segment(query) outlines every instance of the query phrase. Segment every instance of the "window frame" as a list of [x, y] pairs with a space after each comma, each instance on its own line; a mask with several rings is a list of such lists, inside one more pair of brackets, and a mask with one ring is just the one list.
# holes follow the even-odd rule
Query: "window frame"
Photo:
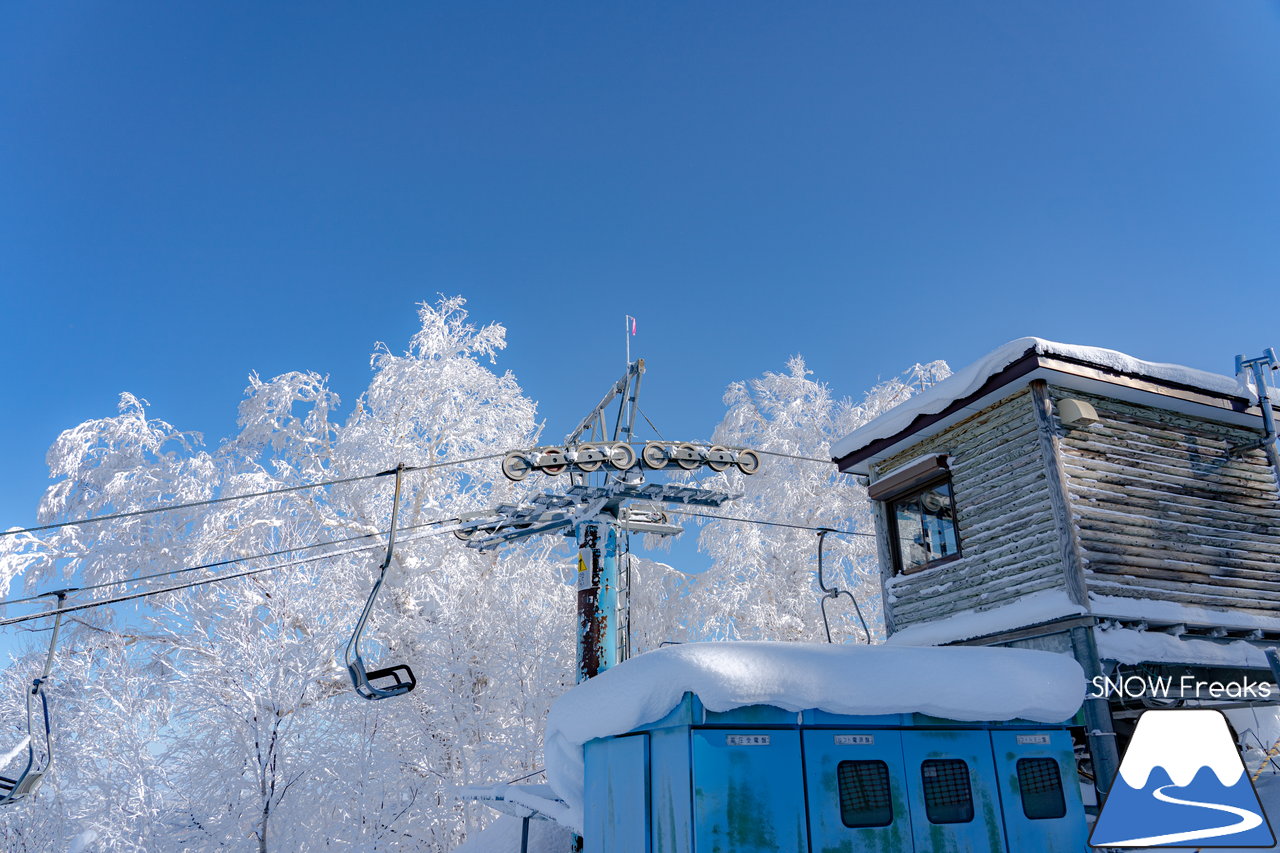
[[[869, 829], [890, 827], [894, 822], [896, 817], [893, 805], [893, 780], [888, 762], [881, 759], [847, 759], [840, 761], [837, 765], [837, 793], [840, 804], [841, 822], [846, 828], [855, 829]], [[855, 765], [862, 764], [880, 765], [888, 797], [887, 807], [888, 813], [888, 819], [879, 823], [862, 823], [850, 824], [846, 818], [844, 806], [844, 784], [840, 769], [847, 765]]]
[[[963, 554], [963, 546], [960, 534], [957, 511], [950, 471], [924, 482], [913, 484], [909, 489], [901, 491], [883, 499], [883, 505], [886, 515], [893, 568], [895, 574], [913, 574], [960, 559]], [[900, 537], [897, 506], [926, 492], [935, 489], [941, 485], [946, 485], [951, 508], [950, 522], [956, 545], [954, 553], [932, 559], [916, 566], [906, 567]]]
[[[933, 825], [954, 825], [971, 823], [976, 819], [977, 811], [974, 799], [973, 772], [968, 761], [961, 758], [935, 758], [922, 761], [919, 769], [926, 816], [929, 823]], [[926, 767], [932, 765], [949, 765], [953, 767], [958, 764], [964, 768], [964, 782], [968, 803], [968, 817], [963, 819], [949, 820], [936, 820], [933, 813], [935, 807], [931, 807], [929, 801], [929, 783], [925, 780], [930, 778], [925, 772]]]
[[[1015, 773], [1024, 816], [1029, 820], [1057, 820], [1066, 817], [1067, 811], [1065, 795], [1065, 786], [1060, 762], [1052, 756], [1022, 756], [1015, 763]], [[1027, 786], [1024, 782], [1023, 765], [1028, 762], [1052, 762], [1056, 775], [1056, 781], [1057, 805], [1054, 814], [1041, 814], [1033, 815], [1028, 811], [1027, 792]], [[1038, 771], [1034, 771], [1029, 768], [1028, 775]]]
[[[899, 466], [868, 485], [868, 497], [879, 504], [884, 515], [892, 574], [913, 574], [962, 558], [963, 548], [949, 455], [945, 453], [932, 453]], [[956, 546], [954, 553], [908, 568], [903, 557], [897, 514], [897, 505], [943, 483], [947, 485], [948, 497], [951, 507], [951, 524]]]

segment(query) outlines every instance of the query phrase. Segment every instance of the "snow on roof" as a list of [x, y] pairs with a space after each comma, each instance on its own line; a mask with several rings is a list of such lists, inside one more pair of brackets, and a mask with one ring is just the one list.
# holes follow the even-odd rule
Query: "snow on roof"
[[986, 636], [1017, 628], [1048, 622], [1062, 617], [1087, 613], [1087, 609], [1072, 602], [1065, 591], [1050, 589], [1029, 594], [1007, 604], [983, 610], [969, 609], [935, 620], [913, 624], [898, 630], [887, 639], [888, 644], [906, 646], [934, 646]]
[[1121, 373], [1183, 385], [1216, 393], [1243, 397], [1249, 395], [1234, 378], [1178, 365], [1144, 361], [1114, 350], [1059, 343], [1034, 337], [1023, 337], [1005, 344], [939, 383], [868, 422], [831, 446], [831, 453], [834, 458], [844, 457], [878, 440], [890, 437], [904, 430], [919, 416], [939, 413], [954, 401], [974, 393], [989, 379], [1028, 353], [1069, 358]]
[[1113, 660], [1123, 664], [1164, 663], [1176, 663], [1226, 667], [1265, 668], [1269, 666], [1263, 650], [1245, 640], [1221, 641], [1179, 637], [1160, 632], [1108, 627], [1096, 634], [1099, 657], [1104, 660]]
[[677, 706], [687, 691], [696, 694], [709, 711], [722, 712], [750, 705], [771, 705], [790, 711], [817, 709], [837, 714], [860, 715], [919, 713], [960, 721], [1000, 721], [1018, 719], [1056, 723], [1069, 719], [1083, 703], [1084, 673], [1072, 657], [1055, 653], [1017, 649], [968, 647], [926, 648], [758, 642], [690, 643], [658, 649], [630, 660], [570, 690], [552, 706], [546, 728], [545, 765], [549, 782], [570, 808], [569, 822], [581, 830], [584, 782], [583, 744], [593, 739], [620, 734], [660, 719]]

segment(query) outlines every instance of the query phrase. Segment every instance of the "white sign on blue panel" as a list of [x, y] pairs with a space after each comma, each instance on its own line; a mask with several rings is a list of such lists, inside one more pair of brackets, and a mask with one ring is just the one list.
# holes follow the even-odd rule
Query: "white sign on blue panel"
[[726, 745], [733, 746], [767, 746], [771, 744], [771, 739], [769, 735], [726, 735]]
[[834, 743], [837, 745], [875, 745], [875, 735], [863, 735], [834, 735]]

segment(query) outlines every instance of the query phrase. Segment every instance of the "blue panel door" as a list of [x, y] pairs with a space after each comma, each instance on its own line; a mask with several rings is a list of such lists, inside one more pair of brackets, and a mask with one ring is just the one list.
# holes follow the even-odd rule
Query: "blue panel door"
[[1012, 850], [1083, 851], [1087, 849], [1087, 833], [1071, 737], [1066, 731], [1008, 731], [994, 730], [991, 735], [1009, 845]]
[[584, 835], [585, 849], [596, 851], [632, 851], [646, 853], [651, 849], [649, 835], [649, 749], [647, 734], [639, 734], [591, 741], [585, 747], [585, 784]]
[[800, 737], [796, 730], [696, 729], [691, 734], [693, 758], [695, 853], [795, 853], [808, 850]]
[[809, 822], [812, 853], [858, 853], [876, 851], [887, 853], [909, 853], [913, 850], [912, 819], [903, 767], [901, 732], [888, 730], [808, 730], [803, 737]]
[[912, 810], [915, 850], [931, 853], [1006, 853], [1006, 846], [989, 733], [984, 731], [936, 730], [916, 730], [902, 732], [904, 768]]

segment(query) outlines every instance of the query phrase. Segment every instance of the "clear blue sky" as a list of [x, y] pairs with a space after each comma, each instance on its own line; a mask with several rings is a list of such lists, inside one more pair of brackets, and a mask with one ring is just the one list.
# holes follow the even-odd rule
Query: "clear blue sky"
[[640, 316], [637, 352], [649, 358], [645, 405], [669, 434], [706, 435], [720, 414], [725, 383], [777, 368], [796, 351], [839, 393], [854, 395], [914, 362], [944, 357], [957, 367], [1010, 338], [1031, 333], [1229, 373], [1233, 354], [1280, 343], [1273, 297], [1280, 257], [1280, 7], [1274, 1], [776, 3], [7, 3], [0, 7], [0, 294], [3, 298], [0, 526], [30, 523], [46, 479], [42, 456], [59, 430], [110, 413], [125, 389], [151, 400], [153, 414], [215, 440], [230, 431], [248, 372], [325, 371], [348, 406], [368, 379], [368, 352], [378, 339], [399, 350], [415, 328], [414, 304], [441, 292], [466, 294], [476, 320], [506, 323], [512, 343], [502, 361], [540, 402], [553, 436], [565, 432], [622, 369], [621, 315]]

